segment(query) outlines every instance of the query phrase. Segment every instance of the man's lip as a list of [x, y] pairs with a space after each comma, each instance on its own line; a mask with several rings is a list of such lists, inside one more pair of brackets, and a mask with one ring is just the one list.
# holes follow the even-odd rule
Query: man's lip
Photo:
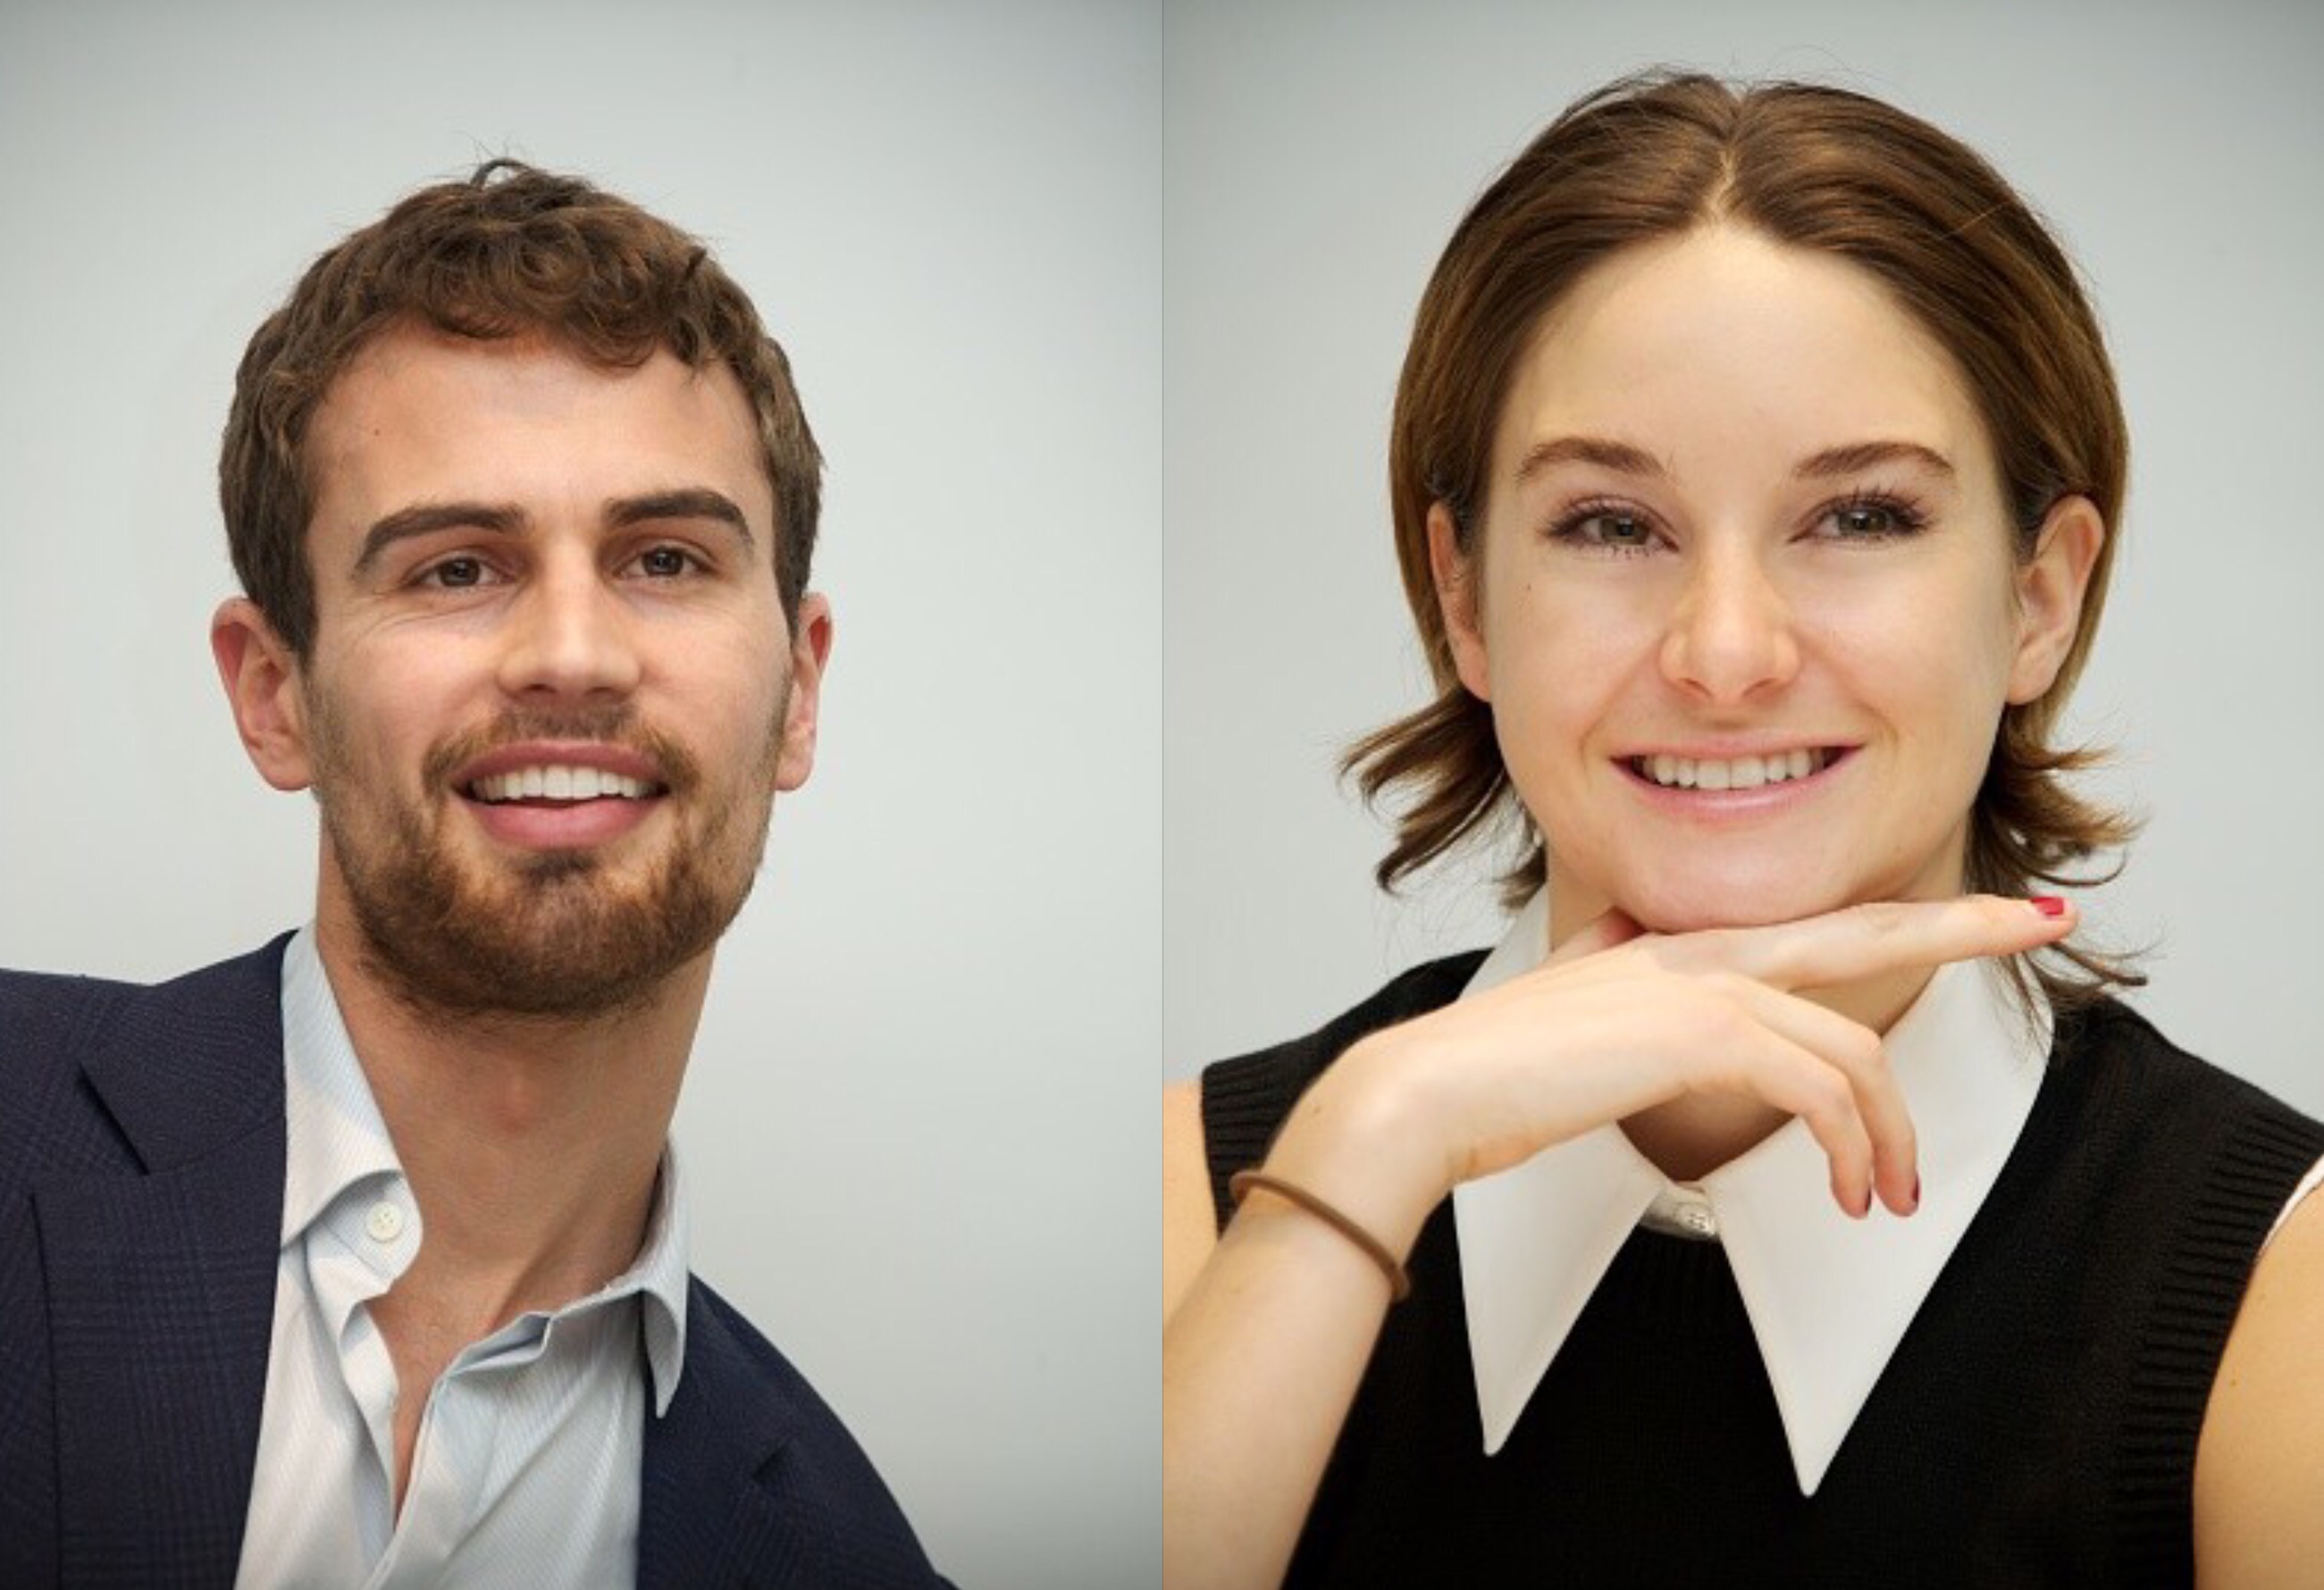
[[464, 792], [478, 781], [533, 767], [584, 767], [658, 786], [666, 786], [667, 779], [654, 758], [629, 748], [596, 742], [538, 741], [500, 747], [461, 766], [450, 782]]

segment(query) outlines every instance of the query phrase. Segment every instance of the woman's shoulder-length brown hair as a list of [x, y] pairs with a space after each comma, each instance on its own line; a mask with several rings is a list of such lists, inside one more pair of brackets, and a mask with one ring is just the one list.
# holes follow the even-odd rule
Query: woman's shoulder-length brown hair
[[[1970, 819], [1966, 881], [1972, 890], [2022, 894], [2035, 881], [2088, 885], [2076, 865], [2128, 841], [2133, 820], [2074, 794], [2064, 778], [2097, 760], [2096, 752], [2052, 744], [2062, 706], [2083, 666], [2104, 605], [2126, 486], [2128, 436], [2102, 332], [2070, 259], [2028, 206], [1983, 158], [1936, 127], [1882, 102], [1843, 88], [1785, 82], [1737, 88], [1710, 76], [1659, 72], [1618, 80], [1572, 104], [1490, 185], [1459, 224], [1424, 293], [1397, 392], [1388, 458], [1395, 537], [1406, 592], [1437, 688], [1434, 702], [1356, 742], [1345, 762], [1369, 801], [1398, 803], [1397, 842], [1376, 870], [1384, 887], [1517, 814], [1488, 707], [1459, 684], [1431, 573], [1426, 525], [1432, 505], [1445, 504], [1468, 552], [1481, 527], [1496, 427], [1514, 367], [1539, 320], [1591, 268], [1621, 249], [1721, 221], [1854, 262], [1877, 276], [1956, 360], [1993, 448], [2021, 558], [2029, 557], [2049, 507], [2068, 494], [2089, 497], [2107, 526], [2074, 641], [2053, 685], [2039, 701], [2006, 707]], [[2124, 960], [2067, 945], [2064, 966], [2034, 969], [2053, 1002], [2068, 1006], [2140, 978]], [[1505, 878], [1512, 900], [1541, 885], [1548, 859], [1537, 836]]]

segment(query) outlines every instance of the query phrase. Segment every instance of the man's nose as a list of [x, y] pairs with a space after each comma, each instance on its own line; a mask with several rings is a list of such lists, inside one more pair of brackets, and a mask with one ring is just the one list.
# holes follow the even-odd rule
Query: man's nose
[[635, 688], [641, 674], [632, 613], [592, 560], [577, 556], [546, 559], [532, 571], [512, 611], [499, 672], [503, 691], [519, 699], [624, 697]]
[[1693, 565], [1670, 619], [1659, 658], [1664, 675], [1673, 685], [1707, 704], [1738, 704], [1788, 683], [1797, 673], [1799, 661], [1794, 614], [1787, 599], [1753, 548], [1706, 547]]

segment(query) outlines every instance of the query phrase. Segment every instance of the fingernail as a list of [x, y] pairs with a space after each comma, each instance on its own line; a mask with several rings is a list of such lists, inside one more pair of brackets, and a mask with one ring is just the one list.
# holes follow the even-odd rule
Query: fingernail
[[2054, 896], [2032, 896], [2029, 902], [2038, 913], [2046, 917], [2055, 918], [2062, 916], [2066, 910], [2066, 902], [2062, 897]]
[[1916, 1213], [1921, 1202], [1922, 1191], [1921, 1180], [1916, 1172], [1908, 1205], [1908, 1213]]

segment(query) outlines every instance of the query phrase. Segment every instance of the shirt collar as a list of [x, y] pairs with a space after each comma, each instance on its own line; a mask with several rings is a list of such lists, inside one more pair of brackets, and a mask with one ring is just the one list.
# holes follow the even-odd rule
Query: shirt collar
[[[1803, 1124], [1795, 1119], [1699, 1182], [1737, 1282], [1783, 1420], [1802, 1494], [1812, 1495], [1895, 1347], [2000, 1172], [2032, 1108], [2051, 1043], [2052, 1013], [2038, 997], [2029, 1023], [1999, 967], [1978, 960], [1941, 967], [1884, 1043], [1915, 1126], [1923, 1196], [1917, 1213], [1899, 1219], [1877, 1205], [1864, 1221], [1847, 1218], [1830, 1198], [1826, 1158]], [[1487, 1453], [1499, 1449], [1612, 1260], [1646, 1210], [1672, 1187], [1612, 1123], [1554, 1146], [1517, 1166], [1454, 1190], [1455, 1218], [1471, 1347]], [[1536, 894], [1462, 992], [1471, 997], [1540, 964], [1549, 941], [1546, 892]]]
[[[370, 1196], [372, 1185], [402, 1183], [403, 1170], [349, 1036], [318, 949], [311, 922], [294, 935], [285, 950], [281, 978], [286, 1088], [286, 1170], [281, 1241], [289, 1248], [343, 1203]], [[641, 1297], [644, 1342], [658, 1415], [666, 1411], [683, 1367], [688, 1279], [685, 1188], [674, 1144], [665, 1144], [644, 1240], [630, 1268], [598, 1291], [558, 1309], [552, 1319], [634, 1293]], [[399, 1275], [418, 1247], [415, 1240], [399, 1244], [393, 1271]]]

